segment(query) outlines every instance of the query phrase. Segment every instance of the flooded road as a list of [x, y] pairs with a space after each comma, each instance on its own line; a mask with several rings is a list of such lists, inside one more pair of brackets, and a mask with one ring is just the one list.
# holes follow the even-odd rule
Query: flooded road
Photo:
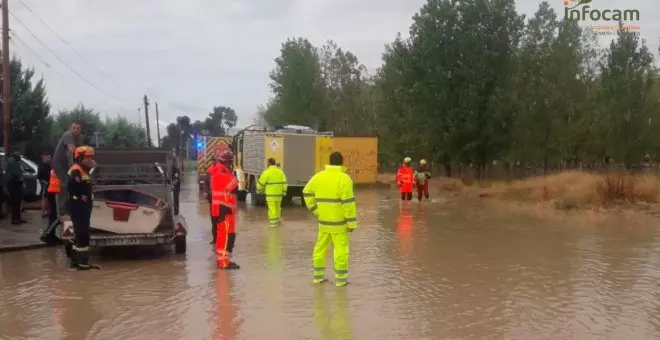
[[[198, 201], [196, 189], [189, 187], [182, 192], [182, 211], [190, 226], [187, 255], [177, 256], [170, 250], [126, 255], [104, 254], [93, 258], [104, 266], [101, 271], [69, 272], [62, 248], [0, 254], [0, 339], [165, 339], [266, 339], [270, 340], [319, 339], [641, 339], [660, 338], [660, 238], [654, 225], [631, 228], [618, 222], [590, 227], [546, 224], [521, 216], [489, 215], [480, 205], [454, 204], [441, 200], [400, 206], [394, 192], [370, 190], [357, 191], [360, 229], [351, 235], [350, 286], [312, 285], [311, 253], [316, 237], [315, 223], [303, 207], [284, 207], [282, 227], [269, 229], [265, 209], [248, 207], [240, 211], [235, 259], [243, 268], [229, 273], [216, 270], [211, 245], [208, 206]], [[331, 276], [331, 259], [326, 273]]]

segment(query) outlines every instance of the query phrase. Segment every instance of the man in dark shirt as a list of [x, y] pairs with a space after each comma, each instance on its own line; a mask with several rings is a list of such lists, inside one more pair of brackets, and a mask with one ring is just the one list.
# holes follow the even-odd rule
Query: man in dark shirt
[[61, 188], [61, 192], [58, 196], [57, 204], [60, 215], [68, 215], [68, 211], [66, 209], [66, 201], [68, 200], [67, 185], [67, 172], [69, 168], [73, 163], [73, 155], [76, 147], [81, 146], [84, 138], [81, 134], [81, 122], [74, 121], [66, 132], [63, 133], [57, 145], [53, 154], [52, 168], [54, 169], [56, 174], [62, 183]]
[[27, 222], [21, 218], [21, 206], [23, 195], [23, 171], [21, 167], [21, 158], [20, 153], [15, 152], [6, 159], [5, 182], [9, 196], [9, 203], [11, 207], [11, 224], [20, 224]]
[[51, 163], [51, 156], [50, 152], [43, 152], [41, 158], [42, 161], [38, 168], [37, 177], [38, 180], [41, 184], [41, 203], [42, 217], [47, 217], [50, 209], [55, 209], [55, 207], [49, 207], [48, 200], [46, 196], [47, 192], [46, 191], [50, 179]]
[[173, 190], [173, 211], [175, 215], [179, 215], [179, 200], [181, 184], [180, 181], [180, 171], [177, 165], [175, 160], [173, 159], [171, 163], [171, 167], [170, 171], [171, 177], [170, 179]]

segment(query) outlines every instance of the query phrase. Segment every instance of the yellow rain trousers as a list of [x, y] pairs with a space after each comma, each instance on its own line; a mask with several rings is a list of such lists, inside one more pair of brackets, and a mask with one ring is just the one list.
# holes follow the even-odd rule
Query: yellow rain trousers
[[325, 256], [329, 246], [333, 244], [335, 279], [337, 286], [345, 286], [348, 282], [349, 242], [348, 232], [357, 228], [356, 209], [352, 179], [345, 172], [345, 167], [327, 165], [325, 169], [314, 175], [303, 189], [303, 194], [307, 208], [318, 218], [319, 230], [316, 244], [313, 251], [314, 283], [321, 283], [325, 281]]
[[282, 170], [276, 166], [269, 166], [261, 175], [257, 183], [257, 192], [265, 194], [268, 211], [268, 217], [270, 226], [273, 227], [277, 225], [280, 221], [281, 213], [281, 206], [282, 198], [286, 195], [288, 186], [286, 176]]

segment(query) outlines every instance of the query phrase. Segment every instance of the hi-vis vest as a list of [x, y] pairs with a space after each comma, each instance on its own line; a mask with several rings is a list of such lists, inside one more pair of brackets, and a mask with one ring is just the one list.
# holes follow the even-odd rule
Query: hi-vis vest
[[[68, 177], [69, 176], [73, 173], [72, 172], [78, 170], [81, 174], [82, 180], [87, 183], [91, 182], [90, 181], [90, 178], [88, 173], [78, 164], [73, 164], [69, 169], [67, 173]], [[82, 198], [75, 195], [74, 195], [70, 197], [72, 198], [70, 199], [77, 200], [81, 199]], [[93, 197], [89, 197], [92, 198], [93, 200]]]
[[210, 177], [211, 197], [211, 213], [212, 217], [220, 217], [220, 206], [225, 206], [234, 211], [236, 210], [236, 197], [231, 192], [238, 186], [238, 182], [229, 169], [223, 165], [216, 164], [209, 172]]
[[48, 186], [47, 191], [49, 193], [57, 194], [61, 193], [61, 182], [57, 176], [54, 170], [50, 170], [50, 177]]

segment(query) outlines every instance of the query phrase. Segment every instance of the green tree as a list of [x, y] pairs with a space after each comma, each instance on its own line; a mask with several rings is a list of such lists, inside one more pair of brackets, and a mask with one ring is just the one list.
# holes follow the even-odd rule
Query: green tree
[[625, 30], [620, 22], [617, 39], [611, 42], [610, 47], [601, 65], [601, 96], [599, 100], [605, 104], [604, 116], [600, 120], [605, 124], [605, 128], [601, 130], [600, 138], [605, 141], [606, 154], [623, 163], [628, 167], [641, 161], [646, 153], [651, 151], [652, 134], [651, 125], [654, 117], [658, 121], [657, 108], [657, 98], [653, 93], [653, 79], [655, 75], [653, 67], [653, 56], [648, 49], [644, 41], [640, 41], [638, 36], [633, 32]]
[[[48, 117], [50, 110], [50, 105], [47, 98], [44, 81], [42, 78], [33, 85], [34, 70], [30, 68], [24, 70], [21, 60], [17, 58], [13, 58], [10, 63], [11, 79], [11, 91], [12, 99], [11, 106], [12, 118], [11, 125], [12, 134], [11, 136], [13, 145], [25, 151], [41, 149], [45, 147], [44, 141], [50, 137], [48, 127], [50, 123]], [[4, 142], [3, 126], [4, 122], [0, 122], [0, 143]], [[0, 108], [0, 115], [2, 115], [2, 108]]]
[[104, 123], [100, 116], [100, 113], [91, 108], [81, 104], [74, 108], [69, 110], [61, 110], [54, 118], [52, 126], [52, 137], [50, 144], [54, 147], [57, 143], [64, 132], [68, 130], [72, 122], [77, 121], [81, 123], [81, 129], [85, 139], [85, 143], [89, 142], [91, 137], [96, 133], [102, 133], [104, 127]]
[[269, 124], [274, 125], [293, 124], [313, 127], [323, 130], [328, 126], [328, 118], [326, 112], [326, 96], [323, 76], [317, 50], [306, 38], [289, 39], [282, 44], [281, 55], [275, 59], [276, 66], [270, 76], [272, 81], [270, 87], [274, 94], [273, 105], [266, 113], [266, 119]]
[[118, 147], [147, 147], [146, 138], [146, 132], [135, 124], [128, 121], [128, 119], [124, 117], [118, 117], [114, 118], [107, 118], [104, 124], [100, 135], [107, 146]]

